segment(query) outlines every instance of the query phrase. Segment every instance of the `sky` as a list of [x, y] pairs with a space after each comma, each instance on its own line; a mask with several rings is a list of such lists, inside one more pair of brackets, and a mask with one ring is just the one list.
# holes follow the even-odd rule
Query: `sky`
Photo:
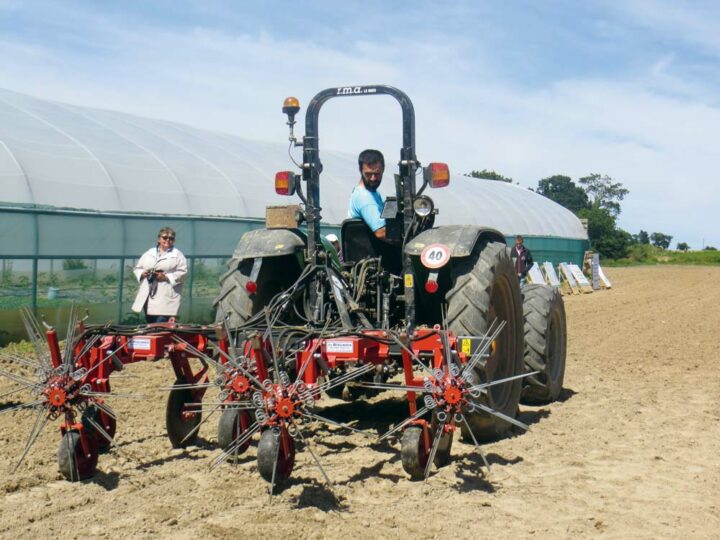
[[[287, 128], [281, 109], [285, 96], [296, 96], [304, 106], [323, 88], [383, 83], [401, 88], [415, 103], [417, 154], [421, 162], [446, 161], [454, 174], [489, 168], [533, 189], [542, 178], [561, 173], [576, 180], [591, 173], [606, 174], [629, 189], [617, 224], [629, 232], [663, 232], [697, 250], [708, 244], [720, 248], [720, 181], [720, 152], [715, 147], [720, 139], [720, 2], [636, 0], [611, 2], [570, 0], [462, 1], [220, 1], [32, 1], [0, 0], [0, 87], [46, 99], [164, 119], [264, 141], [287, 141]], [[355, 153], [365, 147], [381, 148], [392, 162], [398, 158], [401, 144], [401, 111], [392, 97], [384, 96], [329, 101], [320, 114], [320, 146]]]

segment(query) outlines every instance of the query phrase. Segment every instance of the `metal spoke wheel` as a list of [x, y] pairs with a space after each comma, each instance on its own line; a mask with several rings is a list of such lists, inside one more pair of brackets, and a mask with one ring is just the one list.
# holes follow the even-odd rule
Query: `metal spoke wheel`
[[96, 440], [94, 436], [81, 437], [80, 433], [76, 430], [70, 430], [65, 432], [61, 440], [57, 456], [58, 460], [59, 470], [66, 480], [73, 482], [84, 480], [91, 477], [95, 474], [98, 460], [98, 450]]
[[295, 448], [294, 439], [288, 434], [287, 430], [274, 428], [263, 430], [257, 449], [257, 456], [258, 470], [265, 481], [278, 483], [289, 478], [294, 466], [295, 458]]
[[[174, 388], [169, 394], [167, 403], [166, 414], [166, 429], [173, 448], [184, 448], [194, 443], [197, 438], [197, 431], [195, 429], [201, 421], [201, 412], [196, 406], [188, 406], [189, 403], [194, 403], [195, 399], [191, 391], [186, 388]], [[172, 386], [184, 385], [187, 383], [183, 380], [178, 378]]]
[[[247, 411], [230, 408], [226, 408], [222, 413], [218, 425], [218, 443], [223, 450], [229, 450], [247, 430], [252, 425], [252, 419], [250, 415]], [[236, 456], [245, 452], [250, 445], [249, 439], [237, 448], [234, 453]]]

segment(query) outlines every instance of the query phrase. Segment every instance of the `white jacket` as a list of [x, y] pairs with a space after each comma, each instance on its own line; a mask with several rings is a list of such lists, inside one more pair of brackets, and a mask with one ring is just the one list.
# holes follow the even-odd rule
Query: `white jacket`
[[[133, 271], [140, 285], [137, 295], [131, 309], [140, 314], [147, 300], [147, 315], [176, 316], [179, 310], [181, 299], [182, 284], [187, 273], [187, 261], [184, 255], [175, 247], [161, 254], [156, 246], [143, 253]], [[153, 298], [149, 297], [150, 288], [147, 279], [141, 277], [144, 271], [154, 270], [163, 270], [168, 280], [157, 283], [157, 292]]]

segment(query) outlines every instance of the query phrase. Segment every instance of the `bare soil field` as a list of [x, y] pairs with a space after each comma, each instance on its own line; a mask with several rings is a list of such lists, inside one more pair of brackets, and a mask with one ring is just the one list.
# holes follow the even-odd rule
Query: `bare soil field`
[[[218, 455], [215, 418], [203, 426], [199, 444], [184, 450], [172, 450], [164, 430], [166, 392], [159, 389], [173, 381], [172, 368], [165, 362], [131, 365], [123, 372], [135, 376], [114, 382], [115, 391], [143, 392], [144, 401], [112, 400], [119, 417], [116, 449], [100, 457], [98, 476], [76, 485], [63, 481], [57, 469], [56, 452], [60, 438], [56, 426], [49, 426], [17, 473], [10, 473], [32, 426], [32, 415], [26, 411], [0, 415], [0, 538], [151, 537], [196, 538], [492, 538], [503, 537], [720, 538], [720, 363], [717, 348], [720, 326], [720, 267], [656, 267], [608, 269], [615, 289], [565, 298], [569, 333], [568, 361], [562, 401], [541, 407], [522, 406], [519, 418], [532, 428], [482, 447], [492, 465], [489, 475], [482, 476], [477, 450], [456, 438], [451, 463], [431, 475], [427, 482], [410, 482], [401, 467], [398, 441], [385, 444], [318, 425], [313, 444], [334, 485], [328, 490], [308, 451], [300, 451], [292, 478], [270, 501], [266, 484], [257, 473], [253, 447], [235, 466], [224, 465], [210, 472], [209, 463]], [[353, 404], [331, 401], [323, 414], [345, 421], [360, 417], [359, 427], [382, 431], [407, 415], [404, 400], [385, 395]], [[1, 381], [0, 394], [12, 388], [9, 382]], [[12, 404], [0, 398], [0, 410]]]

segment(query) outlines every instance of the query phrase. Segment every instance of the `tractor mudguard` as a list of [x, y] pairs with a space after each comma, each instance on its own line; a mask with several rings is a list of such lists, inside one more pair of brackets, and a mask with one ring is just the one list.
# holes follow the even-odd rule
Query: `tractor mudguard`
[[409, 241], [405, 248], [405, 253], [414, 256], [419, 256], [425, 247], [438, 243], [448, 246], [451, 257], [466, 257], [471, 254], [476, 244], [480, 239], [503, 243], [507, 242], [504, 237], [498, 230], [478, 226], [466, 225], [454, 225], [450, 226], [442, 226], [424, 231]]
[[240, 260], [251, 258], [256, 258], [278, 256], [296, 253], [304, 249], [306, 244], [304, 235], [300, 231], [293, 229], [257, 229], [248, 232], [243, 235], [237, 245], [233, 254], [233, 258]]

